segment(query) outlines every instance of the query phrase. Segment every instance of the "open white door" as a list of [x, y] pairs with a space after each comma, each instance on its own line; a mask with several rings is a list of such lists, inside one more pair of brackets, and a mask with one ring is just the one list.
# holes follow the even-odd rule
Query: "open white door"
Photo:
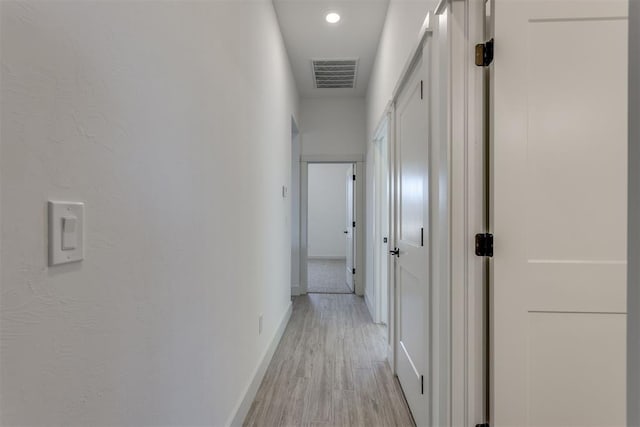
[[427, 371], [428, 365], [427, 347], [429, 331], [428, 327], [428, 288], [427, 267], [429, 258], [427, 249], [428, 203], [428, 182], [427, 178], [428, 152], [428, 104], [423, 96], [422, 61], [419, 61], [397, 99], [396, 106], [396, 135], [395, 139], [397, 184], [396, 194], [397, 228], [396, 232], [397, 256], [395, 265], [396, 280], [397, 328], [396, 342], [397, 350], [397, 374], [417, 426], [426, 426], [428, 421], [427, 399], [425, 394], [428, 383]]
[[495, 57], [493, 66], [493, 227], [495, 246], [493, 262], [492, 377], [492, 426], [625, 426], [626, 235], [627, 139], [627, 2], [614, 0], [598, 1], [530, 1], [494, 0]]
[[354, 220], [354, 169], [353, 165], [350, 165], [346, 172], [346, 176], [345, 180], [346, 184], [346, 222], [345, 229], [346, 251], [346, 281], [347, 285], [352, 292], [354, 289], [354, 233], [355, 229]]

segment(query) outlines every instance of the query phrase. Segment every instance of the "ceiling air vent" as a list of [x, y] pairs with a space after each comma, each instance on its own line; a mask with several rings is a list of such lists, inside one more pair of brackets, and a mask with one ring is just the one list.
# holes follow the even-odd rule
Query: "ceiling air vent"
[[319, 89], [324, 88], [355, 88], [355, 83], [357, 72], [358, 59], [314, 59], [312, 62], [315, 87]]

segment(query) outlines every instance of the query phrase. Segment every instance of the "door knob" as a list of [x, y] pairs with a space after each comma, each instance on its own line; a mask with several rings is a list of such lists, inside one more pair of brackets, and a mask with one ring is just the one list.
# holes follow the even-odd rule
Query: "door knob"
[[399, 248], [395, 248], [394, 250], [389, 251], [389, 255], [390, 254], [394, 256], [399, 257], [400, 253]]

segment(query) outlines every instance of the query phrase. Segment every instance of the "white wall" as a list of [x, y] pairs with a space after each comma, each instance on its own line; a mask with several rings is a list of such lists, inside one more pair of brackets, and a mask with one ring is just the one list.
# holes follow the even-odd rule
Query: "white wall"
[[628, 398], [628, 416], [627, 425], [632, 426], [640, 426], [640, 420], [640, 362], [640, 195], [640, 124], [637, 119], [640, 115], [640, 83], [638, 79], [640, 72], [640, 1], [632, 0], [630, 4], [629, 23], [629, 123], [629, 208], [629, 221], [628, 280], [629, 284], [628, 293]]
[[365, 145], [366, 137], [366, 125], [365, 102], [364, 98], [307, 98], [301, 100], [300, 112], [301, 116], [302, 146], [302, 156], [322, 156], [327, 155], [336, 156], [345, 155], [349, 156], [354, 155], [364, 156], [366, 149]]
[[[372, 163], [374, 156], [372, 152], [374, 134], [392, 97], [402, 71], [419, 39], [419, 33], [427, 13], [435, 7], [438, 1], [430, 0], [391, 0], [389, 6], [382, 33], [367, 93], [366, 104], [366, 119], [367, 151], [366, 156], [368, 169], [372, 169]], [[368, 171], [366, 195], [367, 204], [366, 243], [366, 261], [365, 294], [372, 299], [374, 282], [373, 269], [373, 251], [372, 194], [372, 187], [373, 174]]]
[[344, 232], [346, 225], [346, 174], [350, 164], [310, 164], [308, 170], [308, 183], [309, 189], [308, 198], [308, 257], [313, 258], [346, 258], [346, 241]]
[[[271, 2], [78, 2], [1, 2], [1, 246], [1, 271], [0, 424], [15, 426], [198, 425], [221, 426], [229, 423], [290, 304], [290, 259], [281, 255], [290, 251], [290, 201], [281, 196], [281, 186], [290, 181], [291, 114], [296, 112], [297, 95]], [[46, 200], [77, 200], [86, 202], [86, 259], [82, 262], [48, 269], [46, 262]], [[264, 313], [264, 332], [258, 335], [258, 313]]]
[[412, 50], [418, 42], [420, 30], [428, 11], [433, 9], [438, 2], [434, 0], [391, 0], [389, 6], [368, 88], [366, 105], [367, 115], [367, 137], [370, 142], [382, 116], [385, 108], [391, 99], [393, 91]]

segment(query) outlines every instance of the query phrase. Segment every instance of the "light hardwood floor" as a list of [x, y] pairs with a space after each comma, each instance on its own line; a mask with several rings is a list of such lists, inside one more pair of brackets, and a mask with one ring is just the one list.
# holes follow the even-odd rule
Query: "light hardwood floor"
[[308, 272], [308, 292], [313, 293], [352, 293], [346, 282], [346, 260], [333, 260], [309, 259], [307, 268]]
[[294, 298], [292, 317], [271, 362], [244, 424], [248, 427], [303, 426], [412, 426], [413, 423], [400, 389], [386, 361], [386, 340], [383, 327], [373, 323], [362, 298], [352, 294], [310, 294]]

